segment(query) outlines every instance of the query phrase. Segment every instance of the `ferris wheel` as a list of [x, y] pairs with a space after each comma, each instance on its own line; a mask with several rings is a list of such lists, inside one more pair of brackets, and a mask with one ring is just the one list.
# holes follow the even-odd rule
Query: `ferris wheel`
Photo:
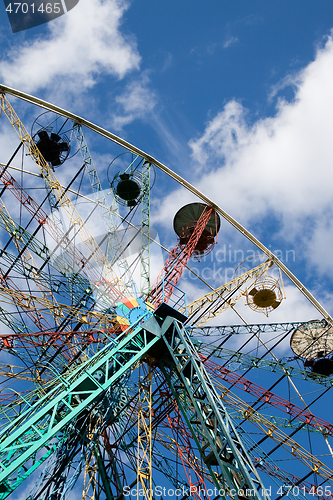
[[[333, 377], [333, 319], [283, 263], [249, 232], [211, 200], [170, 169], [126, 141], [80, 117], [24, 93], [1, 86], [1, 126], [17, 145], [0, 163], [0, 297], [1, 406], [0, 411], [0, 498], [117, 500], [127, 498], [171, 498], [259, 500], [287, 498], [331, 498], [333, 494], [332, 438], [333, 430], [329, 408]], [[245, 261], [226, 282], [214, 287], [192, 269], [216, 250], [217, 238], [226, 223], [232, 226], [257, 248], [262, 256]], [[197, 197], [195, 202], [185, 204], [173, 214], [174, 248], [167, 249], [156, 239], [151, 223], [154, 213], [154, 189], [162, 191], [166, 174], [175, 187], [181, 185]], [[313, 305], [314, 320], [305, 323], [288, 316], [283, 322], [274, 322], [274, 312], [288, 300], [283, 280], [287, 278]], [[186, 301], [184, 275], [188, 272], [199, 290], [206, 286], [206, 293]], [[25, 100], [29, 116], [41, 107], [26, 127], [12, 106]], [[163, 252], [163, 265], [155, 272], [154, 251]], [[244, 322], [238, 308], [240, 304], [250, 313], [251, 323]], [[224, 324], [224, 311], [235, 312], [234, 324]], [[99, 146], [111, 153], [97, 155]]]

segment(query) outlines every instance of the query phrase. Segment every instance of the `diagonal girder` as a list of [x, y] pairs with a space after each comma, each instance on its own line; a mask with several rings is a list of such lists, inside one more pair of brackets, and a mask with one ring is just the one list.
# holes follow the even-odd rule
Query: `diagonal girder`
[[[162, 326], [162, 335], [172, 360], [161, 358], [160, 363], [161, 369], [169, 383], [174, 395], [188, 425], [201, 451], [202, 457], [208, 468], [217, 487], [227, 488], [234, 492], [235, 498], [243, 498], [245, 489], [248, 498], [257, 500], [268, 497], [266, 490], [226, 410], [207, 373], [203, 363], [197, 353], [184, 327], [173, 318], [168, 317]], [[184, 392], [192, 403], [185, 408], [172, 383], [167, 367], [177, 371]], [[214, 464], [218, 466], [219, 473], [216, 473], [213, 469]], [[211, 453], [206, 454], [207, 448]]]
[[[55, 269], [63, 276], [71, 276], [76, 286], [84, 289], [87, 287], [82, 284], [87, 282], [88, 275], [84, 266], [79, 272], [72, 266], [76, 265], [68, 262], [64, 254], [58, 255], [56, 253], [57, 247], [51, 252], [47, 246], [42, 243], [36, 238], [35, 233], [31, 234], [10, 217], [1, 199], [0, 200], [0, 227], [3, 227], [10, 235], [13, 240], [25, 244], [20, 253], [21, 254], [28, 249], [44, 261], [38, 272], [40, 273], [46, 264], [50, 264]], [[95, 283], [94, 280], [89, 281], [90, 285], [93, 289], [95, 302], [101, 307], [109, 308], [112, 302], [110, 299], [109, 286], [103, 278]], [[20, 255], [13, 258], [6, 258], [9, 264], [7, 273], [13, 268], [20, 273], [19, 264], [21, 260]], [[5, 258], [4, 250], [0, 250], [0, 257]], [[30, 268], [25, 268], [29, 275], [34, 270]], [[68, 239], [67, 234], [63, 237]], [[8, 251], [5, 255], [8, 257]], [[83, 276], [84, 273], [87, 277]]]
[[188, 323], [194, 326], [201, 326], [224, 311], [235, 304], [241, 296], [240, 289], [246, 282], [252, 279], [257, 278], [262, 275], [273, 265], [273, 261], [268, 260], [263, 263], [237, 277], [236, 278], [187, 305], [187, 309]]
[[[240, 375], [222, 366], [207, 359], [201, 355], [200, 357], [204, 363], [207, 370], [210, 375], [230, 384], [232, 387], [236, 387], [256, 397], [256, 402], [268, 404], [285, 412], [291, 417], [316, 428], [324, 435], [333, 435], [333, 425], [330, 423], [316, 416], [307, 409], [303, 409], [297, 406], [290, 401], [276, 394], [271, 391], [260, 386]], [[227, 398], [229, 393], [228, 391]]]
[[210, 218], [214, 212], [213, 208], [207, 206], [204, 209], [188, 241], [184, 247], [179, 242], [177, 245], [170, 253], [160, 273], [153, 284], [148, 297], [150, 302], [153, 303], [156, 308], [163, 302], [168, 302], [179, 280], [186, 265], [193, 254], [197, 244]]
[[[7, 288], [0, 286], [0, 296], [3, 302], [11, 304], [14, 303], [27, 313], [30, 311], [36, 315], [41, 311], [48, 315], [57, 316], [61, 318], [70, 318], [76, 321], [86, 324], [96, 324], [96, 319], [106, 324], [114, 319], [115, 315], [101, 312], [92, 311], [82, 308], [60, 303], [54, 304], [48, 300], [40, 297], [22, 293], [21, 291]], [[35, 323], [38, 327], [39, 325], [36, 318]]]
[[140, 266], [141, 271], [140, 282], [140, 292], [141, 296], [147, 296], [150, 290], [150, 174], [151, 164], [144, 160], [142, 167], [142, 197], [141, 204], [142, 202], [141, 217], [141, 243]]
[[40, 290], [47, 290], [53, 294], [58, 294], [68, 299], [69, 291], [69, 284], [74, 283], [76, 288], [73, 295], [74, 302], [86, 298], [92, 298], [92, 290], [89, 281], [85, 277], [80, 274], [76, 274], [71, 277], [67, 277], [62, 274], [52, 275], [43, 271], [37, 267], [37, 264], [33, 265], [26, 262], [5, 250], [0, 250], [0, 256], [3, 260], [3, 264], [6, 268], [6, 275], [9, 275], [12, 270], [20, 276], [33, 281], [41, 286]]
[[[257, 335], [263, 333], [289, 333], [293, 330], [298, 328], [305, 323], [303, 322], [285, 322], [281, 323], [275, 323], [253, 324], [230, 325], [214, 326], [216, 325], [200, 327], [198, 326], [192, 327], [192, 325], [188, 326], [187, 329], [191, 336], [199, 338], [203, 336], [228, 336], [242, 334], [248, 334]], [[320, 323], [324, 326], [328, 324], [323, 319]]]
[[[3, 93], [0, 97], [1, 108], [23, 143], [27, 151], [38, 167], [43, 177], [49, 186], [70, 222], [76, 233], [79, 234], [88, 251], [88, 254], [92, 256], [99, 269], [97, 280], [101, 280], [105, 281], [115, 302], [128, 295], [128, 291], [123, 283], [115, 274], [110, 264], [93, 237], [68, 196], [65, 189], [61, 186], [52, 169], [42, 155], [7, 99]], [[12, 192], [39, 223], [49, 227], [55, 235], [59, 229], [49, 218], [45, 219], [44, 214], [39, 206], [34, 206], [33, 200], [17, 182], [11, 178], [8, 187]], [[91, 271], [95, 271], [94, 266], [90, 266], [89, 260], [84, 259], [84, 265], [88, 264], [91, 268]], [[61, 234], [56, 241], [63, 243], [64, 235]], [[1, 173], [5, 175], [3, 168]]]
[[[272, 252], [231, 216], [209, 198], [184, 179], [162, 163], [138, 148], [127, 141], [81, 117], [67, 111], [46, 101], [4, 85], [0, 85], [1, 98], [5, 98], [6, 94], [12, 95], [35, 105], [37, 105], [80, 123], [133, 153], [145, 159], [178, 182], [205, 203], [211, 206], [226, 220], [276, 264], [279, 268], [314, 306], [327, 321], [328, 323], [333, 325], [333, 319], [323, 307], [307, 289], [286, 266], [283, 262], [278, 259]], [[8, 99], [2, 105], [6, 108]]]
[[[8, 174], [2, 166], [0, 166], [0, 176], [7, 188], [18, 200], [21, 204], [37, 222], [39, 226], [44, 228], [57, 244], [69, 255], [78, 270], [86, 273], [88, 278], [95, 282], [103, 282], [107, 287], [110, 295], [118, 299], [122, 297], [125, 293], [124, 285], [114, 273], [103, 254], [103, 259], [97, 256], [101, 254], [99, 246], [94, 241], [95, 250], [89, 253], [90, 257], [86, 258], [69, 237], [68, 230], [65, 234], [61, 226], [56, 224], [41, 207], [13, 177]], [[77, 217], [72, 219], [70, 230], [73, 229], [74, 234], [80, 234], [80, 231], [87, 230], [84, 222]], [[99, 259], [98, 262], [103, 261], [104, 267], [104, 271], [97, 270], [91, 261], [90, 256], [94, 260]], [[90, 237], [89, 244], [92, 244], [94, 238]], [[84, 242], [88, 245], [88, 239]], [[109, 270], [109, 276], [106, 271]]]

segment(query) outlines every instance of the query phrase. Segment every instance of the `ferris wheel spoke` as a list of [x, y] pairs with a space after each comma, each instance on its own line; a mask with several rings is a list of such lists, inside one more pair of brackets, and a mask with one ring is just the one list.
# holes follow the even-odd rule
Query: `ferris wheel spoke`
[[[71, 225], [80, 236], [90, 255], [101, 269], [98, 276], [95, 281], [105, 280], [104, 275], [110, 283], [108, 292], [114, 295], [115, 301], [127, 296], [128, 292], [126, 288], [113, 271], [104, 255], [96, 242], [89, 232], [76, 209], [68, 197], [65, 191], [61, 186], [52, 170], [36, 145], [27, 132], [11, 105], [6, 99], [3, 94], [1, 98], [3, 110], [24, 144], [28, 152], [39, 168], [45, 180], [56, 197], [64, 212], [66, 213]], [[63, 246], [66, 251], [72, 246], [68, 240], [64, 241], [64, 235], [59, 234], [59, 227], [51, 223], [50, 219], [40, 207], [34, 203], [31, 197], [25, 193], [22, 187], [17, 188], [18, 183], [12, 181], [11, 185], [15, 189], [14, 193], [22, 204], [37, 220], [39, 224], [43, 224], [50, 229], [50, 233], [55, 240]], [[76, 248], [71, 255], [75, 263], [81, 267], [88, 265], [90, 268], [88, 260], [82, 256], [79, 256]], [[6, 176], [6, 171], [2, 173]]]
[[5, 377], [7, 379], [16, 378], [22, 380], [34, 381], [34, 377], [32, 375], [30, 370], [25, 367], [22, 367], [14, 365], [4, 363], [0, 363], [0, 375], [1, 377]]
[[[231, 489], [243, 487], [252, 491], [253, 498], [259, 498], [259, 490], [265, 495], [263, 484], [238, 436], [236, 429], [233, 425], [210, 380], [185, 330], [180, 329], [176, 321], [170, 324], [169, 331], [170, 340], [166, 342], [171, 356], [176, 366], [185, 390], [192, 402], [195, 414], [188, 416], [173, 388], [173, 393], [191, 431], [194, 436], [198, 433], [202, 435], [206, 442], [204, 446], [201, 445], [201, 453], [215, 483], [218, 488], [227, 486]], [[221, 482], [217, 481], [216, 476], [212, 468], [215, 461], [221, 470]], [[161, 368], [171, 387], [172, 386], [170, 378], [165, 368]], [[207, 448], [211, 453], [204, 453]]]
[[267, 359], [260, 357], [247, 354], [239, 351], [213, 346], [194, 339], [194, 343], [200, 350], [200, 352], [209, 356], [213, 355], [215, 358], [223, 360], [225, 367], [232, 366], [236, 366], [241, 369], [249, 369], [256, 368], [278, 373], [286, 375], [286, 370], [289, 375], [301, 380], [305, 380], [328, 387], [332, 387], [332, 381], [329, 377], [315, 373], [303, 370], [284, 362]]
[[[215, 386], [222, 391], [226, 390], [225, 382], [232, 387], [238, 388], [256, 398], [256, 405], [269, 405], [279, 409], [288, 414], [291, 420], [297, 419], [298, 421], [314, 427], [324, 435], [333, 435], [333, 425], [326, 421], [316, 416], [307, 409], [303, 409], [295, 405], [291, 402], [275, 394], [271, 391], [263, 388], [242, 376], [206, 359], [202, 356], [200, 356], [207, 370], [211, 375], [215, 381]], [[229, 393], [226, 397], [229, 402], [229, 396], [233, 393]], [[244, 407], [239, 411], [243, 412]], [[223, 384], [218, 381], [223, 381]], [[253, 403], [251, 407], [253, 410]]]
[[184, 480], [187, 488], [191, 490], [195, 497], [200, 496], [200, 491], [207, 491], [205, 480], [212, 482], [212, 479], [207, 469], [202, 462], [202, 460], [197, 458], [195, 451], [197, 451], [195, 442], [182, 416], [179, 408], [174, 398], [169, 385], [161, 372], [155, 369], [156, 382], [158, 383], [157, 389], [160, 399], [159, 412], [154, 411], [154, 420], [157, 419], [157, 423], [153, 423], [155, 429], [156, 427], [155, 439], [161, 443], [166, 449], [170, 450], [180, 461], [184, 470]]
[[137, 297], [138, 294], [135, 283], [131, 274], [117, 230], [117, 220], [118, 204], [114, 197], [110, 208], [109, 206], [91, 156], [80, 124], [74, 122], [73, 127], [73, 132], [77, 142], [81, 155], [83, 159], [86, 173], [87, 173], [94, 196], [99, 206], [101, 216], [108, 235], [108, 239], [105, 256], [108, 262], [112, 265], [116, 262], [121, 272], [122, 280], [130, 293]]
[[[67, 297], [72, 289], [72, 300], [84, 301], [91, 300], [98, 301], [99, 306], [106, 308], [110, 307], [110, 298], [107, 292], [109, 289], [109, 284], [102, 280], [96, 286], [82, 274], [77, 272], [74, 268], [63, 255], [57, 255], [49, 250], [46, 245], [40, 242], [35, 235], [32, 235], [12, 219], [2, 203], [2, 210], [0, 210], [0, 226], [10, 233], [10, 238], [14, 240], [15, 244], [19, 249], [19, 255], [15, 257], [11, 255], [5, 250], [1, 250], [1, 255], [7, 264], [7, 274], [14, 270], [27, 278], [32, 278], [39, 286], [39, 291], [44, 284], [46, 287], [41, 289], [45, 299], [48, 295], [47, 290], [49, 288], [52, 295], [53, 302], [55, 302], [55, 292]], [[50, 273], [46, 274], [43, 270], [45, 266], [49, 267], [51, 264], [60, 274], [60, 279], [54, 278]], [[38, 259], [42, 259], [43, 263], [40, 265], [36, 264], [32, 257], [31, 252], [35, 254]], [[93, 298], [91, 292], [94, 291]]]
[[[272, 458], [263, 450], [258, 442], [257, 437], [252, 438], [250, 434], [244, 430], [240, 430], [244, 442], [247, 446], [250, 455], [256, 468], [269, 476], [278, 487], [277, 491], [286, 492], [286, 488], [290, 497], [295, 499], [299, 498], [306, 499], [305, 491], [310, 491], [311, 486], [315, 486], [306, 482], [306, 479], [314, 473], [311, 472], [307, 473], [305, 477], [300, 478], [282, 469], [278, 464], [278, 462], [272, 460]], [[293, 486], [298, 487], [294, 491]]]
[[[156, 445], [158, 444], [178, 457], [180, 467], [184, 466], [184, 475], [181, 480], [181, 474], [175, 482], [168, 465], [170, 458], [166, 460], [163, 452], [159, 452], [155, 445], [151, 461], [152, 470], [163, 470], [164, 475], [170, 478], [171, 483], [177, 488], [181, 488], [185, 491], [189, 491], [192, 485], [193, 491], [196, 483], [192, 477], [200, 475], [201, 463], [191, 451], [190, 436], [188, 431], [183, 427], [179, 427], [177, 433], [178, 439], [186, 439], [184, 447], [180, 447], [176, 440], [170, 437], [170, 431], [174, 432], [180, 422], [180, 414], [176, 410], [176, 405], [169, 387], [161, 373], [154, 367], [151, 373], [155, 381], [156, 387], [153, 392], [152, 397], [152, 439]], [[129, 438], [132, 443], [132, 451], [133, 469], [137, 474], [135, 451], [137, 445], [135, 444], [138, 438], [138, 431], [135, 429], [138, 417], [140, 404], [140, 400], [134, 396], [135, 406], [135, 411], [133, 414], [133, 405], [127, 417], [132, 424], [124, 428], [122, 435], [118, 440], [122, 441]], [[143, 428], [139, 428], [139, 436], [141, 433], [141, 441], [146, 434]], [[121, 418], [122, 424], [124, 424], [124, 417], [122, 413]], [[145, 384], [145, 380], [141, 378], [141, 384]], [[112, 449], [118, 448], [113, 444]], [[166, 433], [161, 430], [165, 427]], [[186, 467], [190, 469], [186, 473]], [[201, 487], [203, 487], [203, 482], [201, 482]], [[122, 483], [123, 487], [127, 483]], [[177, 414], [173, 414], [175, 410]], [[180, 434], [184, 434], [181, 438]]]
[[[193, 337], [198, 338], [205, 336], [212, 337], [217, 337], [230, 336], [242, 334], [248, 334], [257, 335], [264, 333], [290, 334], [290, 332], [305, 324], [304, 322], [287, 322], [283, 323], [275, 323], [253, 324], [229, 325], [215, 326], [206, 326], [202, 327], [194, 326], [188, 326], [187, 329]], [[326, 324], [325, 319], [322, 324]]]
[[[319, 460], [316, 457], [309, 453], [300, 445], [289, 436], [275, 426], [277, 425], [271, 423], [270, 419], [267, 419], [251, 406], [238, 397], [223, 385], [222, 385], [213, 378], [216, 388], [221, 395], [221, 399], [234, 409], [243, 414], [244, 420], [252, 423], [266, 436], [272, 439], [280, 446], [284, 448], [301, 462], [311, 469], [311, 471], [316, 470], [316, 473], [329, 482], [333, 476], [333, 472], [329, 469]], [[312, 414], [308, 414], [300, 424], [298, 428], [303, 426], [307, 419], [313, 425], [320, 426], [321, 422], [315, 422], [315, 418]], [[328, 429], [328, 435], [332, 433], [331, 429], [332, 425], [326, 422], [323, 423], [322, 434], [325, 434], [325, 424]]]
[[[57, 244], [69, 257], [71, 264], [67, 263], [61, 270], [67, 272], [76, 273], [79, 271], [85, 274], [94, 282], [105, 284], [106, 289], [110, 295], [116, 290], [115, 286], [122, 286], [122, 284], [114, 275], [114, 282], [109, 282], [104, 276], [104, 271], [100, 270], [97, 272], [91, 261], [91, 257], [94, 259], [97, 254], [102, 252], [96, 242], [90, 237], [90, 242], [95, 245], [94, 250], [90, 252], [89, 258], [86, 258], [73, 242], [73, 238], [77, 235], [84, 225], [83, 221], [79, 222], [73, 219], [69, 230], [65, 234], [61, 226], [57, 225], [47, 214], [18, 183], [14, 178], [6, 174], [9, 178], [8, 183], [8, 188], [17, 198], [20, 202], [37, 221], [38, 225], [36, 233], [40, 227], [49, 234]], [[11, 226], [18, 226], [3, 213], [2, 218], [7, 227], [9, 221]], [[28, 240], [26, 244], [31, 248], [32, 246], [31, 236], [27, 233]], [[41, 249], [37, 250], [43, 254], [47, 252], [44, 244]], [[68, 236], [72, 228], [74, 231], [74, 235]], [[36, 237], [32, 240], [36, 244]], [[22, 230], [19, 228], [21, 237]], [[79, 225], [79, 229], [75, 228]]]
[[[82, 364], [63, 381], [60, 377], [61, 382], [50, 391], [10, 424], [11, 434], [6, 438], [7, 430], [2, 431], [3, 440], [0, 446], [1, 462], [9, 464], [0, 473], [0, 481], [6, 481], [8, 493], [15, 489], [29, 473], [33, 472], [36, 466], [34, 458], [36, 451], [44, 448], [63, 428], [114, 384], [125, 371], [138, 361], [142, 355], [150, 349], [159, 339], [154, 336], [149, 341], [145, 332], [141, 327], [137, 327], [119, 343], [107, 346], [86, 362]], [[24, 464], [27, 469], [22, 477], [22, 468]], [[48, 452], [43, 451], [42, 458], [48, 456]], [[19, 427], [24, 419], [25, 423], [23, 428]], [[99, 367], [105, 367], [104, 375]], [[59, 415], [61, 420], [55, 419], [55, 415]], [[22, 446], [22, 440], [26, 443]], [[8, 454], [9, 449], [13, 450]]]
[[175, 443], [175, 451], [180, 458], [183, 466], [190, 489], [193, 493], [195, 498], [200, 498], [200, 494], [203, 490], [207, 493], [207, 488], [204, 480], [209, 475], [203, 469], [200, 462], [196, 457], [194, 451], [191, 441], [189, 432], [185, 425], [181, 416], [179, 408], [177, 408], [175, 416], [171, 417], [168, 413], [167, 418], [168, 426], [172, 434], [174, 445]]
[[[330, 316], [303, 285], [264, 245], [208, 198], [161, 163], [115, 135], [68, 112], [24, 94], [1, 86], [1, 108], [21, 140], [8, 162], [0, 164], [0, 226], [2, 246], [0, 253], [0, 320], [4, 327], [0, 339], [1, 362], [0, 433], [0, 499], [23, 494], [16, 488], [38, 468], [43, 469], [29, 497], [35, 500], [65, 499], [81, 490], [80, 499], [122, 500], [126, 486], [133, 490], [141, 483], [146, 500], [154, 499], [157, 485], [170, 485], [198, 500], [203, 491], [208, 498], [213, 487], [224, 489], [223, 499], [267, 500], [267, 485], [276, 485], [276, 500], [285, 496], [293, 499], [326, 498], [319, 486], [332, 485], [330, 441], [333, 428], [325, 411], [333, 382], [333, 348]], [[233, 279], [217, 288], [193, 273], [198, 287], [185, 282], [184, 270], [190, 268], [190, 259], [202, 260], [215, 245], [220, 223], [218, 214], [264, 252], [268, 261], [236, 268]], [[152, 286], [150, 270], [156, 268], [155, 242], [152, 237], [151, 212], [166, 187], [161, 184], [154, 200], [155, 166], [169, 175], [169, 181], [179, 183], [197, 196], [198, 203], [189, 203], [175, 214], [174, 227], [178, 240]], [[205, 324], [236, 304], [239, 318], [273, 313], [285, 299], [281, 270], [326, 319], [306, 322], [289, 322], [273, 323], [209, 326]], [[4, 93], [8, 92], [48, 109], [35, 120], [29, 135]], [[107, 171], [95, 164], [84, 136], [85, 126], [99, 135], [93, 143], [113, 158]], [[195, 299], [203, 283], [211, 292], [190, 303], [186, 313], [183, 286]], [[163, 250], [168, 233], [154, 214]], [[22, 144], [30, 155], [22, 156], [21, 167], [14, 165]], [[18, 171], [22, 182], [9, 174]], [[323, 438], [329, 449], [322, 450]], [[137, 292], [134, 277], [141, 287]]]
[[[46, 299], [44, 293], [44, 298], [36, 298], [37, 303], [49, 309], [48, 313], [52, 314], [56, 321], [63, 316], [62, 312], [63, 308], [59, 306], [60, 315], [56, 312], [57, 304], [54, 293], [58, 293], [64, 297], [68, 298], [69, 294], [69, 285], [71, 289], [71, 298], [76, 302], [75, 306], [83, 307], [90, 300], [90, 304], [94, 300], [91, 295], [92, 291], [86, 279], [77, 275], [64, 281], [64, 277], [54, 278], [43, 272], [35, 266], [21, 264], [19, 259], [3, 251], [3, 257], [6, 259], [8, 266], [6, 273], [3, 273], [7, 288], [10, 282], [17, 291], [13, 282], [8, 276], [9, 272], [14, 269], [17, 270], [26, 277], [33, 277], [38, 284], [45, 284], [45, 288], [49, 288], [52, 293], [52, 302]], [[26, 303], [26, 309], [30, 310], [30, 315], [36, 313], [33, 319], [35, 323], [39, 319], [38, 327], [42, 330], [46, 327], [50, 327], [50, 324], [43, 326], [40, 322], [41, 314], [34, 305], [34, 299], [32, 295], [25, 297], [21, 294], [12, 292], [12, 298], [16, 303], [21, 304], [21, 299], [24, 299]], [[41, 255], [40, 250], [41, 246], [34, 237], [34, 242], [37, 243], [37, 254]], [[5, 221], [8, 228], [8, 221], [13, 222], [7, 214]], [[31, 236], [25, 232], [26, 238], [31, 241]], [[43, 245], [43, 253], [47, 255], [46, 247]], [[89, 323], [83, 314], [83, 323]], [[6, 297], [6, 291], [2, 288], [2, 295]], [[70, 307], [64, 306], [68, 311], [70, 313]], [[19, 233], [21, 236], [22, 232], [20, 229]], [[97, 316], [96, 312], [91, 314]]]
[[166, 261], [162, 270], [152, 286], [148, 299], [157, 307], [163, 302], [168, 302], [184, 270], [186, 265], [191, 257], [196, 251], [201, 237], [209, 224], [218, 225], [216, 221], [216, 215], [214, 211], [211, 207], [201, 206], [197, 214], [198, 220], [194, 222], [194, 227], [191, 233], [182, 235], [178, 244], [170, 253]]
[[[248, 303], [253, 304], [254, 297], [260, 292], [255, 287], [260, 278], [265, 283], [267, 280], [267, 271], [272, 267], [273, 262], [268, 260], [249, 271], [246, 272], [236, 278], [187, 305], [188, 323], [192, 326], [199, 327], [217, 316], [230, 307], [233, 307], [242, 295], [246, 295]], [[270, 307], [277, 308], [282, 299], [282, 295], [277, 297], [276, 292], [272, 287], [272, 297], [268, 304], [257, 299], [259, 306], [253, 305], [266, 311]], [[247, 286], [250, 292], [240, 290], [242, 286], [253, 279], [255, 280], [251, 286]], [[277, 285], [274, 289], [277, 290]]]
[[144, 297], [148, 295], [150, 291], [150, 194], [151, 164], [144, 160], [142, 167], [142, 194], [141, 225], [141, 241], [140, 264], [140, 294]]

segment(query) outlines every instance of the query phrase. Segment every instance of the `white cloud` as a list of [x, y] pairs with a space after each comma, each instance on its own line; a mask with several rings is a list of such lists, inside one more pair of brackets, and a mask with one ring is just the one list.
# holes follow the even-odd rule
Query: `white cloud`
[[0, 76], [3, 83], [27, 92], [34, 92], [39, 89], [61, 86], [62, 89], [73, 89], [77, 91], [92, 87], [97, 80], [97, 74], [102, 73], [119, 78], [124, 78], [125, 74], [139, 66], [140, 58], [133, 38], [124, 36], [120, 31], [121, 19], [128, 6], [127, 0], [81, 0], [75, 9], [46, 25], [46, 35], [37, 38], [33, 41], [27, 40], [23, 45], [15, 44], [7, 55], [2, 57], [0, 68]]
[[195, 161], [202, 165], [209, 161], [213, 155], [220, 161], [230, 157], [235, 150], [235, 145], [240, 146], [246, 141], [248, 132], [246, 128], [245, 117], [244, 118], [245, 111], [241, 104], [235, 101], [231, 101], [225, 105], [224, 110], [217, 115], [208, 125], [204, 133], [199, 140], [191, 140], [189, 144], [192, 150]]
[[[332, 188], [333, 142], [332, 138], [333, 122], [333, 44], [332, 37], [328, 37], [324, 47], [318, 50], [314, 61], [294, 77], [295, 98], [293, 102], [279, 101], [275, 116], [257, 120], [254, 124], [249, 124], [246, 111], [240, 102], [232, 100], [208, 123], [203, 134], [189, 143], [192, 150], [192, 182], [215, 202], [250, 229], [255, 227], [255, 233], [259, 236], [266, 216], [273, 215], [278, 220], [281, 228], [279, 236], [290, 242], [302, 243], [301, 253], [307, 254], [309, 264], [326, 274], [333, 271], [333, 261], [331, 257], [333, 201]], [[181, 198], [181, 190], [165, 199], [160, 214], [161, 222], [167, 211], [174, 212], [175, 201]]]
[[146, 117], [153, 109], [156, 104], [156, 97], [154, 92], [149, 87], [149, 77], [144, 73], [140, 78], [128, 84], [122, 94], [116, 97], [116, 102], [119, 107], [119, 114], [115, 114], [112, 121], [112, 125], [116, 130], [120, 130], [135, 119]]
[[[276, 117], [259, 120], [250, 128], [246, 123], [246, 113], [241, 104], [234, 101], [228, 103], [223, 110], [208, 124], [202, 138], [190, 142], [193, 152], [193, 160], [200, 164], [207, 163], [215, 166], [214, 172], [204, 181], [205, 185], [218, 175], [221, 183], [214, 183], [222, 187], [224, 194], [229, 192], [228, 203], [233, 205], [233, 212], [248, 220], [261, 214], [261, 201], [268, 208], [289, 217], [290, 215], [305, 216], [322, 213], [323, 208], [331, 204], [331, 166], [333, 158], [333, 143], [331, 139], [333, 102], [331, 83], [333, 76], [333, 41], [329, 39], [324, 49], [318, 52], [316, 59], [297, 76], [299, 82], [294, 103], [280, 102]], [[238, 201], [233, 204], [231, 198]], [[216, 196], [220, 197], [215, 189]]]
[[238, 42], [238, 37], [232, 36], [230, 36], [230, 37], [226, 39], [226, 40], [223, 44], [223, 48], [227, 48], [232, 45]]

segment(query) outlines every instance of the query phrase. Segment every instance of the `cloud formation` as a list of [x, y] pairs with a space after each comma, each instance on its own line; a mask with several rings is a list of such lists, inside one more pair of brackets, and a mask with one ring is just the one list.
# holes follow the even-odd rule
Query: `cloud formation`
[[139, 67], [140, 57], [138, 53], [134, 39], [121, 33], [120, 29], [122, 17], [129, 4], [125, 0], [80, 0], [79, 4], [71, 11], [65, 15], [45, 25], [46, 35], [33, 40], [29, 38], [20, 46], [15, 44], [7, 54], [2, 56], [0, 67], [0, 76], [2, 83], [27, 92], [35, 92], [40, 89], [58, 85], [67, 90], [72, 88], [76, 90], [90, 88], [96, 83], [99, 73], [113, 76], [117, 78], [122, 78], [130, 71]]
[[[293, 242], [315, 271], [325, 274], [333, 272], [333, 261], [331, 257], [333, 222], [332, 168], [333, 160], [333, 94], [331, 89], [333, 78], [333, 41], [330, 35], [323, 47], [317, 50], [315, 59], [293, 78], [292, 82], [296, 97], [290, 102], [280, 99], [274, 116], [260, 119], [251, 124], [247, 111], [240, 102], [233, 100], [225, 104], [224, 108], [209, 122], [201, 136], [191, 140], [189, 144], [192, 150], [192, 183], [260, 238], [266, 222], [273, 237], [268, 218], [273, 216], [278, 226], [278, 236], [286, 242]], [[161, 222], [170, 208], [174, 211], [178, 200], [182, 203], [189, 202], [179, 190], [165, 200], [160, 215]]]
[[120, 130], [135, 119], [146, 117], [153, 109], [156, 103], [156, 94], [149, 88], [149, 77], [144, 73], [140, 78], [128, 84], [122, 94], [118, 95], [115, 100], [118, 106], [118, 112], [113, 116], [112, 125], [116, 130]]
[[238, 42], [238, 37], [232, 36], [231, 36], [227, 38], [223, 44], [223, 48], [225, 48], [225, 49]]

